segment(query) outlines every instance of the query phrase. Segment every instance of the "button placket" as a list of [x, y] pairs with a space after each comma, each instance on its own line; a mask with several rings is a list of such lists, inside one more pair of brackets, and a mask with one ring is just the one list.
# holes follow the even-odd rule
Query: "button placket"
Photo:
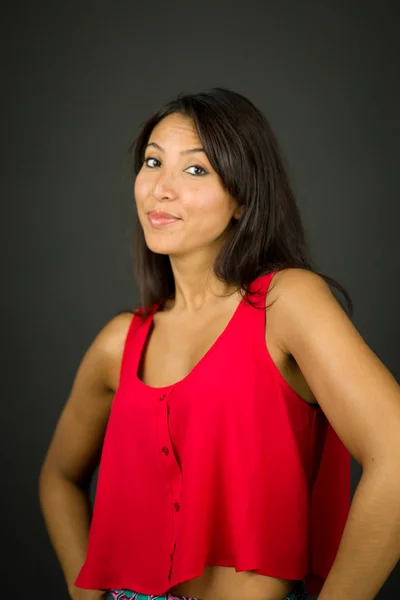
[[174, 541], [173, 550], [170, 555], [170, 561], [171, 563], [168, 576], [169, 581], [171, 581], [172, 572], [173, 564], [174, 557], [176, 548], [176, 540]]
[[181, 508], [182, 476], [181, 469], [175, 455], [169, 429], [168, 415], [171, 407], [168, 403], [169, 396], [174, 389], [173, 388], [166, 393], [158, 394], [155, 406], [156, 427], [157, 431], [157, 438], [159, 446], [158, 450], [167, 482], [169, 486], [171, 495], [171, 517], [172, 521], [171, 534], [171, 550], [169, 556], [170, 567], [168, 577], [171, 582], [172, 572], [176, 548], [176, 541]]

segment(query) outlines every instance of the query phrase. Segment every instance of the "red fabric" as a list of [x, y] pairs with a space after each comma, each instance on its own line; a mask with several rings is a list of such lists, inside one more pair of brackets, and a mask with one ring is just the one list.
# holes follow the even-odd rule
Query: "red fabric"
[[[152, 323], [152, 314], [143, 325], [139, 317], [134, 317], [127, 336], [121, 367], [120, 385], [115, 395], [104, 442], [86, 560], [76, 580], [76, 586], [95, 589], [126, 588], [145, 594], [163, 594], [172, 586], [200, 575], [206, 565], [230, 566], [239, 571], [253, 570], [260, 574], [286, 579], [305, 579], [309, 595], [318, 594], [335, 557], [350, 505], [350, 455], [330, 425], [321, 409], [310, 406], [287, 384], [270, 357], [265, 344], [265, 310], [255, 309], [243, 299], [226, 329], [187, 377], [173, 385], [163, 388], [152, 388], [137, 378], [139, 360]], [[265, 307], [265, 295], [272, 277], [272, 273], [255, 279], [251, 289], [262, 292], [251, 300]]]

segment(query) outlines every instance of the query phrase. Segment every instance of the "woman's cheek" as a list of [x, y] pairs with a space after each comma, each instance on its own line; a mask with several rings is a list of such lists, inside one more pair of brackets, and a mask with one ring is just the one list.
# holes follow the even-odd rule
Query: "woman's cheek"
[[146, 185], [146, 182], [141, 179], [136, 179], [136, 181], [134, 187], [134, 195], [137, 203], [141, 206], [145, 199], [149, 194], [150, 192], [150, 187], [148, 183]]

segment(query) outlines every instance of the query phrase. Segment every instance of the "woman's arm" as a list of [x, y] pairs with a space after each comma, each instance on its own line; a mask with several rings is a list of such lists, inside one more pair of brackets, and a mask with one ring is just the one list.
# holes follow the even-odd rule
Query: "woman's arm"
[[281, 337], [280, 346], [293, 356], [331, 425], [363, 470], [361, 479], [356, 490], [336, 558], [319, 596], [319, 600], [373, 600], [400, 558], [400, 388], [392, 374], [367, 345], [341, 307], [323, 279], [317, 275], [300, 269], [288, 269], [280, 274], [279, 286], [280, 292], [275, 312]]
[[86, 352], [78, 368], [71, 391], [58, 422], [40, 473], [39, 486], [39, 499], [46, 526], [65, 578], [71, 597], [79, 597], [78, 589], [74, 587], [74, 582], [85, 559], [92, 509], [89, 494], [90, 481], [99, 462], [103, 440], [116, 387], [116, 373], [118, 373], [123, 349], [123, 344], [132, 316], [127, 313], [113, 318], [98, 334]]

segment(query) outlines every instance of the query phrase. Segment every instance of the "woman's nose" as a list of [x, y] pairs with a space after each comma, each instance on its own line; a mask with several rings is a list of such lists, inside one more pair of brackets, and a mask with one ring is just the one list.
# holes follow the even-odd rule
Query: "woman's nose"
[[176, 196], [176, 189], [172, 177], [165, 173], [160, 174], [154, 186], [153, 191], [153, 196], [158, 199], [161, 199], [165, 197], [172, 198]]

